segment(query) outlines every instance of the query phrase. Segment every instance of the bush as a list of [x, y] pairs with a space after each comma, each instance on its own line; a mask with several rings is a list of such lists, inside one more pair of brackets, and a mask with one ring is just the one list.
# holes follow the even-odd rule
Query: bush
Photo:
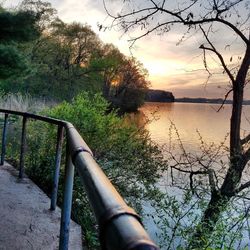
[[[144, 130], [128, 124], [123, 118], [118, 117], [114, 111], [107, 113], [109, 105], [105, 99], [99, 94], [92, 96], [86, 93], [83, 93], [78, 96], [70, 103], [65, 102], [49, 110], [44, 111], [43, 114], [60, 119], [66, 120], [73, 123], [84, 139], [93, 151], [96, 159], [108, 177], [128, 203], [141, 212], [141, 201], [150, 200], [155, 196], [156, 192], [154, 185], [159, 176], [159, 171], [164, 163], [161, 153], [149, 138], [148, 133]], [[51, 192], [55, 151], [56, 133], [56, 129], [50, 125], [34, 121], [29, 123], [28, 130], [28, 152], [26, 156], [26, 171], [33, 180], [48, 193]], [[74, 218], [82, 227], [85, 238], [85, 243], [92, 249], [97, 248], [96, 239], [96, 225], [78, 176], [76, 175], [74, 184], [73, 203], [72, 213]], [[59, 186], [59, 203], [61, 202], [62, 194], [62, 177]]]

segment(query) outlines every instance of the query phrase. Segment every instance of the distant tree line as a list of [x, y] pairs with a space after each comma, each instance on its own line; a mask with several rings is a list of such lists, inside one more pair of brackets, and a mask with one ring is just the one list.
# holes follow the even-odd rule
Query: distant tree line
[[74, 23], [66, 24], [56, 16], [56, 12], [49, 3], [38, 1], [24, 0], [17, 10], [7, 10], [0, 6], [0, 89], [7, 93], [12, 92], [28, 93], [33, 96], [47, 98], [60, 101], [65, 100], [70, 100], [80, 92], [87, 91], [94, 93], [101, 91], [106, 99], [112, 103], [112, 106], [122, 109], [124, 111], [133, 111], [143, 104], [145, 92], [148, 88], [150, 83], [147, 79], [147, 71], [139, 61], [132, 57], [128, 57], [123, 54], [112, 44], [104, 44], [89, 26], [78, 23]]

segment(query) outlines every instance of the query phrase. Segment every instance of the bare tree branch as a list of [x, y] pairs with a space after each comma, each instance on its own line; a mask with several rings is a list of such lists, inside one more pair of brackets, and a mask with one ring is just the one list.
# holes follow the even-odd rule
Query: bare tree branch
[[[175, 166], [169, 166], [172, 168], [179, 171], [184, 173], [188, 173], [193, 175], [208, 174], [208, 171], [198, 170], [195, 171], [191, 170], [186, 170], [179, 168]], [[179, 165], [178, 163], [177, 165]]]
[[[139, 14], [154, 10], [155, 14], [158, 12], [165, 13], [172, 17], [178, 19], [176, 20], [172, 20], [169, 22], [176, 22], [177, 20], [181, 23], [187, 26], [194, 26], [202, 24], [217, 22], [225, 25], [234, 31], [244, 42], [247, 46], [250, 43], [248, 38], [243, 34], [241, 30], [237, 28], [238, 27], [220, 17], [221, 14], [227, 11], [233, 7], [243, 1], [239, 0], [234, 2], [227, 6], [223, 6], [225, 7], [219, 10], [220, 6], [219, 7], [215, 0], [214, 2], [213, 11], [217, 11], [214, 17], [201, 17], [200, 19], [194, 20], [193, 19], [193, 14], [189, 12], [189, 18], [182, 18], [181, 14], [188, 10], [195, 4], [199, 1], [198, 0], [192, 1], [192, 3], [184, 8], [177, 11], [169, 10], [164, 7], [165, 3], [165, 1], [163, 1], [161, 6], [158, 6], [155, 1], [151, 0], [150, 1], [153, 5], [153, 7], [149, 7], [143, 8], [136, 10], [123, 14], [120, 13], [116, 16], [111, 14], [106, 6], [105, 0], [103, 0], [104, 7], [108, 15], [111, 17], [115, 20], [122, 20], [123, 18], [123, 24], [126, 24], [126, 20], [124, 20], [125, 18], [133, 16]], [[156, 30], [159, 24], [156, 24], [152, 29]], [[132, 22], [136, 23], [136, 19]], [[143, 19], [143, 15], [141, 18]]]
[[111, 17], [116, 20], [119, 19], [121, 19], [127, 17], [132, 16], [139, 13], [148, 12], [150, 10], [154, 10], [157, 8], [153, 7], [149, 8], [149, 7], [137, 10], [138, 11], [133, 11], [126, 14], [121, 15], [119, 14], [116, 16], [112, 15], [108, 9], [106, 5], [106, 1], [104, 0], [103, 1], [104, 8], [107, 14]]
[[217, 111], [218, 112], [222, 109], [229, 95], [233, 90], [233, 88], [231, 88], [225, 95], [225, 96], [222, 103]]
[[219, 59], [221, 63], [223, 68], [229, 77], [232, 82], [233, 85], [235, 81], [234, 77], [228, 68], [224, 60], [224, 59], [221, 54], [217, 51], [215, 47], [212, 43], [208, 37], [208, 35], [202, 27], [200, 25], [200, 28], [205, 38], [211, 47], [210, 49], [210, 47], [206, 47], [203, 45], [200, 46], [201, 49], [207, 50], [211, 51], [215, 53]]
[[129, 46], [132, 47], [136, 41], [148, 35], [154, 31], [158, 29], [163, 26], [165, 26], [172, 23], [180, 23], [179, 21], [175, 21], [173, 22], [168, 22], [160, 24], [157, 26], [149, 30], [141, 35], [136, 37], [136, 38], [129, 39], [128, 41], [132, 42], [133, 43]]
[[246, 137], [241, 140], [241, 145], [243, 145], [250, 141], [250, 135], [249, 133]]
[[250, 181], [247, 182], [243, 184], [238, 188], [235, 190], [235, 193], [238, 193], [249, 187], [250, 187]]
[[247, 45], [249, 45], [250, 43], [249, 39], [234, 25], [231, 23], [225, 20], [217, 18], [215, 18], [214, 21], [225, 24], [227, 26], [231, 28], [246, 44]]

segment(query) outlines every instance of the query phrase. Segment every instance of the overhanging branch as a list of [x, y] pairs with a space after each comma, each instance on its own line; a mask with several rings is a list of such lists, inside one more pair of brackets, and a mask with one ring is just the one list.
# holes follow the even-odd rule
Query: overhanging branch
[[[228, 27], [236, 33], [243, 41], [246, 45], [250, 44], [249, 40], [244, 34], [237, 26], [226, 20], [221, 17], [221, 14], [226, 12], [233, 8], [243, 0], [239, 0], [234, 2], [226, 6], [218, 6], [218, 2], [214, 1], [213, 0], [214, 4], [209, 12], [212, 16], [212, 12], [215, 12], [213, 16], [209, 17], [203, 16], [198, 19], [194, 20], [192, 12], [189, 13], [188, 18], [182, 16], [182, 14], [191, 9], [191, 7], [197, 3], [197, 0], [192, 1], [191, 4], [187, 5], [185, 8], [177, 10], [172, 10], [165, 8], [165, 1], [162, 1], [162, 4], [158, 3], [157, 4], [154, 0], [150, 0], [152, 6], [147, 7], [143, 8], [139, 8], [123, 14], [120, 13], [116, 15], [111, 14], [106, 6], [105, 0], [103, 0], [104, 7], [108, 15], [115, 20], [123, 20], [123, 24], [129, 23], [124, 19], [131, 17], [141, 14], [142, 15], [140, 19], [144, 19], [146, 22], [146, 17], [149, 13], [148, 12], [152, 11], [155, 13], [159, 12], [164, 13], [173, 18], [174, 19], [169, 22], [178, 21], [184, 25], [191, 26], [195, 26], [203, 24], [211, 23], [216, 22], [223, 24]], [[136, 25], [136, 18], [130, 22], [134, 22]]]
[[239, 142], [241, 142], [241, 145], [243, 145], [249, 142], [250, 140], [250, 134], [249, 134]]
[[235, 193], [238, 193], [244, 190], [245, 189], [250, 187], [250, 181], [247, 182], [243, 184], [238, 188], [235, 190]]
[[226, 64], [222, 55], [218, 52], [213, 44], [208, 37], [208, 35], [202, 27], [200, 25], [200, 28], [204, 36], [208, 43], [211, 47], [207, 47], [203, 45], [200, 46], [201, 49], [206, 50], [212, 51], [212, 52], [216, 54], [220, 61], [223, 68], [229, 77], [233, 85], [235, 81], [234, 77], [228, 68]]
[[233, 88], [229, 90], [225, 95], [224, 99], [222, 103], [217, 111], [218, 112], [221, 110], [225, 103], [229, 95], [233, 90]]
[[197, 175], [208, 174], [208, 171], [198, 170], [187, 170], [179, 168], [175, 166], [169, 166], [172, 168], [179, 171], [184, 173], [188, 173], [193, 175]]

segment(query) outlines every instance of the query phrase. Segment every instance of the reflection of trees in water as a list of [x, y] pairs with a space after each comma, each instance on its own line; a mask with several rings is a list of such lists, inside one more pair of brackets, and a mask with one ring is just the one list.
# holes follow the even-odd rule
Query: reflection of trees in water
[[131, 113], [128, 116], [128, 121], [131, 122], [135, 123], [136, 126], [140, 127], [144, 126], [147, 130], [149, 128], [145, 125], [147, 125], [153, 122], [161, 119], [163, 115], [171, 111], [173, 107], [174, 104], [172, 103], [162, 103], [157, 103], [153, 102], [153, 103], [148, 102], [139, 110], [137, 112]]
[[125, 118], [126, 122], [128, 122], [130, 125], [131, 123], [135, 125], [139, 128], [146, 127], [144, 126], [148, 123], [149, 119], [144, 113], [144, 112], [140, 110], [135, 112], [127, 114], [126, 114]]

